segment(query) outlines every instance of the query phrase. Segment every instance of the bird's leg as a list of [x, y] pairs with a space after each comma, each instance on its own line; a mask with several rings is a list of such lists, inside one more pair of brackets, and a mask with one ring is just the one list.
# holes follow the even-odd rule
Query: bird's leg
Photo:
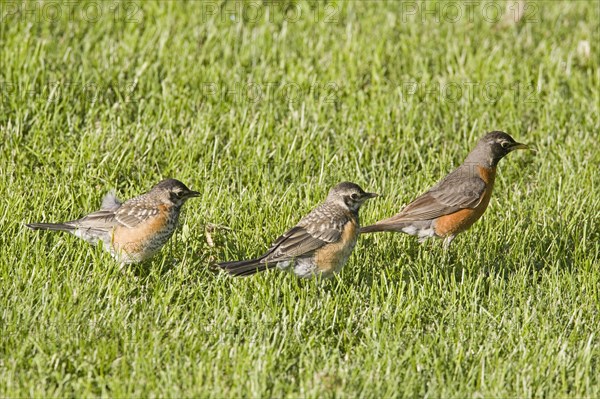
[[449, 235], [444, 239], [443, 244], [444, 251], [448, 251], [451, 243], [452, 241], [455, 237], [455, 235]]

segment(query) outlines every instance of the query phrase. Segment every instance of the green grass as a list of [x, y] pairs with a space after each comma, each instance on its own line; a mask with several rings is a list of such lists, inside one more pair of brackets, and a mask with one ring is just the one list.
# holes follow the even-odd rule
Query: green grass
[[[299, 2], [285, 15], [279, 5], [233, 2], [223, 4], [226, 16], [212, 15], [221, 2], [88, 3], [100, 9], [64, 5], [60, 17], [53, 17], [47, 3], [27, 3], [32, 12], [15, 13], [16, 2], [1, 3], [0, 50], [0, 397], [357, 397], [600, 397], [600, 272], [599, 7], [597, 2], [530, 2], [520, 22], [511, 14], [496, 21], [492, 9], [475, 8], [470, 19], [462, 2], [439, 3], [440, 21], [405, 2]], [[474, 228], [458, 237], [447, 254], [438, 240], [419, 245], [413, 237], [390, 234], [363, 236], [342, 273], [331, 281], [300, 281], [291, 275], [273, 272], [238, 280], [210, 271], [211, 262], [261, 254], [273, 239], [324, 198], [330, 185], [348, 179], [385, 196], [368, 203], [361, 214], [363, 225], [391, 215], [459, 163], [481, 135], [496, 128], [537, 146], [538, 154], [517, 152], [502, 161], [490, 208]], [[65, 220], [97, 209], [105, 192], [114, 188], [122, 199], [141, 194], [163, 177], [176, 177], [204, 195], [187, 203], [179, 231], [152, 263], [122, 273], [109, 255], [69, 235], [35, 233], [24, 228], [23, 222]], [[452, 4], [463, 7], [461, 17], [450, 23]], [[491, 3], [510, 13], [511, 3]]]

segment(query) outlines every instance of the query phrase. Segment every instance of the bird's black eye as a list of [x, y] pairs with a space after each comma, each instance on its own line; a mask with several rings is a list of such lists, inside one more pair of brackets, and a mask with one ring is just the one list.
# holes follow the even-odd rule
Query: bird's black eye
[[183, 192], [181, 191], [175, 191], [171, 192], [171, 198], [176, 199], [181, 199], [183, 196]]
[[358, 193], [355, 193], [351, 194], [351, 199], [353, 200], [357, 200], [359, 199], [359, 195]]
[[508, 141], [503, 141], [502, 143], [501, 141], [501, 146], [504, 148], [509, 148], [510, 144]]

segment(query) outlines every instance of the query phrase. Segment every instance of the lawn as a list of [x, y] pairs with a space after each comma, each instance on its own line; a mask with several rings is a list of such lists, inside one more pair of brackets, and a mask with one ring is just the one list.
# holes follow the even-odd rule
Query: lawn
[[[599, 3], [594, 1], [458, 2], [336, 1], [44, 2], [2, 1], [0, 9], [0, 397], [444, 397], [554, 397], [592, 398], [600, 396], [600, 126]], [[514, 152], [501, 161], [490, 206], [475, 227], [456, 238], [446, 253], [440, 240], [419, 244], [414, 237], [392, 233], [362, 236], [343, 272], [331, 280], [301, 280], [277, 270], [238, 280], [212, 270], [214, 262], [256, 256], [324, 198], [330, 186], [347, 179], [384, 196], [366, 204], [360, 213], [363, 226], [392, 215], [462, 162], [479, 137], [491, 130], [505, 130], [518, 141], [535, 144], [538, 153]], [[161, 253], [148, 263], [121, 270], [107, 253], [67, 234], [29, 231], [23, 223], [70, 220], [99, 208], [104, 193], [113, 189], [122, 199], [137, 196], [165, 177], [175, 177], [203, 195], [186, 203], [178, 231]]]

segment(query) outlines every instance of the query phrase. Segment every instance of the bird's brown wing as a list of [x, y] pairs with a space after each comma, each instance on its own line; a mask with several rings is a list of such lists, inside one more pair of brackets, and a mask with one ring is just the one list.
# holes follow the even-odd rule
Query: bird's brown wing
[[327, 209], [318, 208], [303, 219], [294, 227], [286, 232], [275, 241], [263, 258], [263, 262], [276, 262], [288, 260], [306, 255], [327, 244], [336, 242], [340, 239], [344, 225], [348, 222], [348, 217], [331, 217]]
[[486, 184], [481, 178], [474, 176], [468, 177], [458, 175], [450, 175], [428, 191], [410, 203], [398, 214], [390, 218], [381, 221], [376, 224], [387, 224], [399, 222], [432, 220], [436, 218], [456, 212], [461, 209], [476, 207], [480, 202], [485, 191]]
[[116, 219], [116, 215], [122, 203], [117, 199], [113, 192], [109, 192], [103, 199], [101, 209], [78, 219], [62, 223], [62, 225], [67, 226], [72, 229], [81, 229], [102, 234], [111, 231], [119, 223]]
[[106, 232], [112, 230], [118, 223], [115, 217], [115, 210], [99, 210], [81, 218], [73, 221], [67, 222], [64, 224], [80, 229], [85, 229], [97, 231], [102, 232], [100, 231]]
[[131, 228], [136, 226], [156, 216], [160, 213], [160, 209], [158, 207], [144, 201], [127, 201], [115, 211], [115, 218], [118, 223], [126, 227]]

